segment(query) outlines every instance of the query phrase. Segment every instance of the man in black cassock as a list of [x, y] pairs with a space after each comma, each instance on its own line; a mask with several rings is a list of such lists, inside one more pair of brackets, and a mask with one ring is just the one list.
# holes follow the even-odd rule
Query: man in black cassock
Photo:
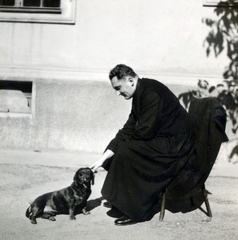
[[164, 85], [156, 80], [141, 78], [129, 67], [120, 63], [110, 72], [109, 76], [113, 88], [122, 96], [126, 99], [132, 98], [132, 107], [131, 112], [127, 121], [121, 130], [119, 130], [115, 137], [109, 144], [103, 154], [91, 167], [94, 171], [101, 166], [108, 171], [102, 190], [102, 196], [113, 205], [112, 210], [117, 210], [118, 219], [115, 222], [116, 225], [126, 225], [151, 219], [150, 212], [158, 201], [158, 196], [169, 184], [179, 171], [193, 155], [193, 136], [192, 125], [188, 113], [182, 106], [176, 96]]

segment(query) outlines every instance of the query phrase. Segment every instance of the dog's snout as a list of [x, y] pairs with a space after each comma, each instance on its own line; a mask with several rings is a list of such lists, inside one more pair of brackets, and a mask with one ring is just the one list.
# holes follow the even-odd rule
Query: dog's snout
[[75, 176], [75, 181], [77, 178], [77, 181], [82, 182], [88, 182], [92, 181], [92, 184], [94, 184], [94, 175], [93, 171], [89, 168], [80, 168], [77, 172]]

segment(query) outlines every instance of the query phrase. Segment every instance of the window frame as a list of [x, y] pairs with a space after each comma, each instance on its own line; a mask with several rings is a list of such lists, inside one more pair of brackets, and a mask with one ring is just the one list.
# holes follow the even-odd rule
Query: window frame
[[5, 7], [0, 7], [0, 22], [11, 22], [34, 23], [44, 23], [67, 24], [75, 24], [76, 0], [61, 0], [61, 4], [60, 8], [54, 8], [26, 7], [13, 7], [9, 6]]
[[233, 0], [233, 2], [230, 0], [203, 0], [203, 6], [219, 6], [217, 5], [226, 7], [231, 6], [238, 6], [238, 0]]

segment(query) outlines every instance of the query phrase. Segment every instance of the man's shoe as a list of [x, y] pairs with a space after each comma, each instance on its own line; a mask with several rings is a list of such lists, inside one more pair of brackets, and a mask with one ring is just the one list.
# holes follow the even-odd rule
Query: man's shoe
[[130, 225], [138, 223], [137, 222], [133, 220], [129, 217], [125, 215], [115, 220], [115, 225], [119, 226], [123, 226]]
[[107, 208], [112, 208], [112, 204], [109, 202], [105, 202], [104, 201], [103, 206]]
[[107, 213], [108, 216], [115, 218], [119, 218], [125, 215], [120, 211], [120, 210], [113, 206], [112, 207]]

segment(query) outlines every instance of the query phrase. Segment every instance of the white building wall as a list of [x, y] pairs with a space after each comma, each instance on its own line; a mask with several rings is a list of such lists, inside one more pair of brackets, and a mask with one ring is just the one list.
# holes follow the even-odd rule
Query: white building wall
[[[129, 102], [113, 99], [114, 95], [106, 92], [111, 90], [108, 80], [108, 71], [118, 63], [124, 63], [130, 65], [142, 77], [153, 77], [173, 87], [180, 85], [182, 91], [196, 86], [198, 79], [219, 80], [228, 61], [225, 55], [216, 58], [212, 56], [207, 58], [203, 43], [210, 29], [202, 23], [202, 18], [215, 18], [214, 8], [203, 7], [202, 0], [179, 0], [175, 1], [149, 0], [103, 0], [77, 0], [76, 9], [76, 20], [74, 25], [60, 24], [5, 22], [0, 22], [0, 79], [15, 80], [29, 80], [34, 82], [33, 103], [34, 113], [32, 117], [21, 116], [16, 118], [10, 115], [0, 115], [0, 148], [60, 149], [78, 151], [102, 151], [110, 139], [122, 125], [126, 119], [130, 109]], [[87, 97], [91, 101], [86, 101]]]

